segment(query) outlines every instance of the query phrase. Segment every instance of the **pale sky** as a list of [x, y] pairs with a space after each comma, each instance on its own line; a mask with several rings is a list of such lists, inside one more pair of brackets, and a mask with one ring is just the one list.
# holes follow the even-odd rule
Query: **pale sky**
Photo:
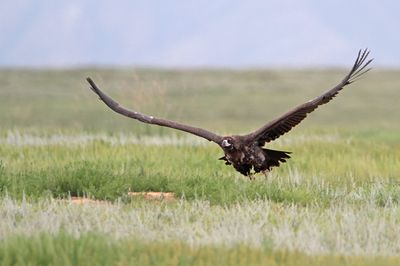
[[10, 1], [0, 0], [0, 67], [30, 66], [37, 67], [66, 67], [99, 65], [106, 66], [191, 67], [231, 67], [235, 68], [258, 67], [312, 67], [347, 66], [353, 62], [359, 48], [369, 47], [376, 66], [400, 67], [400, 1], [375, 0], [353, 1], [290, 0], [242, 1], [229, 0], [213, 1], [189, 0], [131, 1], [67, 0], [63, 1], [45, 0], [16, 0]]

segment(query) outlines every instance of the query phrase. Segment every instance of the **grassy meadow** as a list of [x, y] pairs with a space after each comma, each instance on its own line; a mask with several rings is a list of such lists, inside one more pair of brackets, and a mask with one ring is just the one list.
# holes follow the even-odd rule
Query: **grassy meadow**
[[[223, 153], [218, 147], [204, 140], [169, 129], [146, 125], [113, 113], [89, 90], [85, 80], [88, 75], [106, 92], [126, 106], [151, 115], [172, 119], [224, 134], [242, 134], [255, 129], [294, 106], [317, 96], [337, 83], [346, 74], [344, 70], [163, 70], [127, 69], [22, 70], [0, 69], [0, 265], [86, 265], [90, 264], [119, 265], [133, 264], [160, 265], [398, 265], [400, 261], [400, 107], [400, 72], [395, 70], [374, 70], [355, 83], [347, 87], [329, 104], [322, 106], [292, 131], [269, 145], [269, 147], [293, 152], [292, 159], [266, 176], [260, 175], [253, 182], [217, 160]], [[127, 192], [143, 192], [148, 191], [175, 192], [175, 201], [146, 200], [141, 197], [130, 197]], [[88, 197], [99, 201], [86, 204], [73, 204], [69, 199], [77, 196]]]

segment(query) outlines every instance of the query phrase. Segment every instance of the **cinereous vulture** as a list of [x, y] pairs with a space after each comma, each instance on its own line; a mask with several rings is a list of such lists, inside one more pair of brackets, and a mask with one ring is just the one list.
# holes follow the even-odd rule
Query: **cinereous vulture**
[[224, 156], [218, 159], [224, 160], [226, 165], [232, 165], [240, 173], [252, 179], [254, 173], [265, 172], [270, 171], [272, 167], [276, 167], [290, 158], [290, 152], [275, 150], [264, 148], [265, 144], [278, 138], [289, 131], [298, 124], [319, 106], [327, 103], [332, 99], [346, 86], [354, 82], [362, 75], [371, 69], [366, 67], [371, 63], [372, 59], [366, 60], [370, 52], [366, 49], [358, 52], [357, 58], [353, 66], [347, 75], [337, 85], [320, 96], [307, 102], [297, 106], [280, 116], [274, 119], [255, 131], [245, 135], [237, 135], [221, 136], [204, 129], [195, 127], [164, 119], [146, 115], [133, 110], [126, 109], [101, 91], [91, 78], [87, 78], [91, 88], [108, 107], [120, 114], [140, 121], [149, 124], [172, 128], [193, 134], [213, 142], [220, 146], [224, 152]]

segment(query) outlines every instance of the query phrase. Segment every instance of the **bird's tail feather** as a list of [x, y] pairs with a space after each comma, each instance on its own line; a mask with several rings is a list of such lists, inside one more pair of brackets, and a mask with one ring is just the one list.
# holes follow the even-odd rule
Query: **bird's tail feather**
[[273, 167], [276, 167], [280, 165], [280, 163], [282, 163], [286, 162], [287, 159], [291, 158], [289, 154], [292, 152], [280, 151], [268, 149], [263, 149], [264, 153], [266, 156], [267, 169], [269, 170]]

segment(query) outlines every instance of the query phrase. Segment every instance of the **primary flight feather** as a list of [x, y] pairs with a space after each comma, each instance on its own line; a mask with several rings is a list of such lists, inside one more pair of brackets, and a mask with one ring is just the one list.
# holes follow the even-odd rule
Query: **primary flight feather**
[[366, 67], [371, 63], [372, 59], [368, 60], [369, 50], [359, 51], [356, 61], [348, 74], [343, 79], [340, 83], [320, 96], [314, 99], [293, 108], [284, 114], [269, 122], [257, 130], [247, 135], [241, 135], [221, 136], [204, 129], [183, 124], [169, 120], [149, 116], [123, 107], [100, 90], [91, 78], [87, 78], [91, 88], [108, 107], [120, 114], [140, 121], [148, 124], [152, 124], [176, 129], [196, 135], [218, 144], [224, 150], [224, 156], [220, 158], [228, 165], [233, 165], [234, 168], [245, 176], [253, 177], [253, 173], [266, 172], [270, 171], [272, 167], [276, 167], [290, 158], [290, 152], [273, 150], [264, 148], [265, 143], [272, 141], [291, 130], [294, 126], [298, 125], [308, 114], [312, 112], [320, 106], [327, 103], [331, 100], [346, 86], [354, 82], [362, 75], [371, 69]]

